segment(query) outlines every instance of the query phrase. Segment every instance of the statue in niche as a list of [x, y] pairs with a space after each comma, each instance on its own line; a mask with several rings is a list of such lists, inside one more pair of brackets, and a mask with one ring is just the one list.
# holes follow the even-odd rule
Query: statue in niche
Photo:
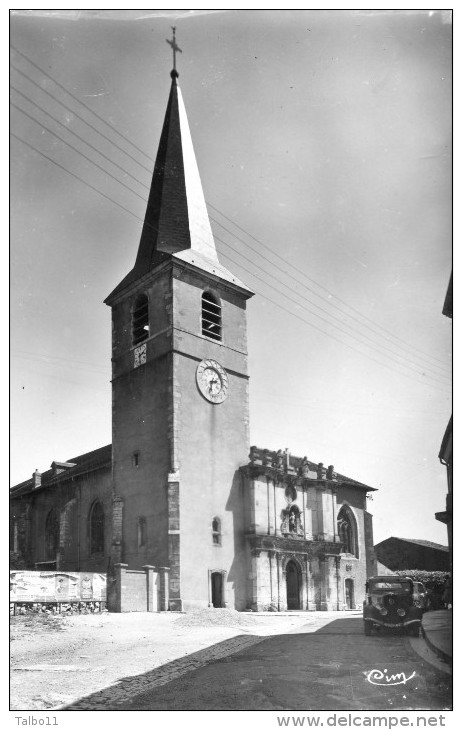
[[281, 526], [281, 532], [292, 537], [296, 536], [301, 537], [304, 535], [300, 512], [296, 505], [292, 505], [289, 509], [283, 510], [282, 515], [283, 520]]

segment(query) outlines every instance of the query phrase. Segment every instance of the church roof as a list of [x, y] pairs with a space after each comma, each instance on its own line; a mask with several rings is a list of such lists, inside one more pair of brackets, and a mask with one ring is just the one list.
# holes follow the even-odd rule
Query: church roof
[[[41, 486], [34, 488], [34, 480], [31, 478], [10, 488], [10, 497], [15, 498], [29, 493], [61, 482], [65, 480], [74, 478], [95, 470], [110, 467], [112, 456], [112, 443], [108, 445], [72, 458], [60, 464], [68, 464], [69, 468], [57, 474], [55, 470], [51, 469], [41, 473]], [[336, 472], [335, 477], [338, 482], [370, 491], [376, 491], [374, 488]], [[290, 455], [290, 464], [297, 473], [302, 463], [302, 458]], [[409, 540], [407, 541], [447, 550], [444, 546], [437, 545], [426, 541]], [[310, 469], [315, 472], [318, 465], [313, 462], [309, 461]], [[276, 451], [268, 453], [276, 455]]]
[[387, 538], [380, 543], [375, 546], [376, 548], [386, 543], [391, 540], [394, 540], [400, 542], [411, 543], [423, 547], [432, 548], [430, 549], [440, 550], [447, 553], [450, 549], [446, 546], [429, 541], [425, 540], [404, 538], [396, 537], [392, 536], [392, 537]]
[[110, 444], [79, 456], [71, 458], [66, 462], [60, 462], [63, 464], [74, 464], [67, 469], [57, 474], [53, 468], [41, 473], [41, 486], [34, 488], [33, 477], [27, 480], [14, 486], [10, 489], [10, 497], [13, 498], [21, 496], [35, 490], [50, 486], [58, 482], [84, 474], [97, 469], [111, 466], [112, 452], [112, 445]]
[[177, 83], [178, 74], [175, 70], [171, 72], [172, 82], [163, 126], [158, 149], [137, 257], [133, 268], [105, 301], [110, 304], [113, 297], [163, 262], [172, 258], [177, 258], [187, 262], [193, 258], [195, 265], [209, 273], [213, 272], [223, 280], [237, 285], [251, 294], [251, 290], [219, 263], [204, 196], [181, 91]]

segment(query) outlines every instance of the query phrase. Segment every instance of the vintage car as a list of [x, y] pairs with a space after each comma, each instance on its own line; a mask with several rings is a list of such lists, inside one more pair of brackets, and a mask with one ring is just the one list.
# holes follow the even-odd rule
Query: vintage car
[[381, 576], [371, 577], [366, 584], [366, 596], [363, 606], [363, 614], [364, 632], [367, 636], [371, 635], [373, 629], [390, 628], [397, 628], [405, 630], [414, 636], [419, 636], [423, 609], [415, 605], [414, 596], [414, 586], [411, 578], [391, 575]]

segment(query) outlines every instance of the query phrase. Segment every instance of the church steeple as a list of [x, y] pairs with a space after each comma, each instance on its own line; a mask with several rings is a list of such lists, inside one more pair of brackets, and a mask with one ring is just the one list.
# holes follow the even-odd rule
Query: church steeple
[[[212, 232], [181, 91], [177, 82], [179, 75], [174, 65], [170, 92], [155, 164], [138, 251], [134, 268], [111, 294], [108, 301], [116, 294], [172, 256], [250, 291], [219, 262]], [[180, 51], [174, 40], [172, 47], [174, 51]]]
[[177, 83], [177, 73], [174, 69], [171, 74], [172, 82], [154, 170], [137, 259], [135, 267], [147, 270], [158, 262], [158, 253], [174, 254], [187, 249], [191, 249], [217, 262], [217, 256], [194, 152], [185, 109], [180, 89]]

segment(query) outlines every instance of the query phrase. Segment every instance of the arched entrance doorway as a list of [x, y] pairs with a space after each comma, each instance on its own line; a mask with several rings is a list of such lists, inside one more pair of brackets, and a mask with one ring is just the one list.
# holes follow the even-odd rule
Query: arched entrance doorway
[[223, 599], [223, 574], [220, 572], [211, 572], [211, 593], [212, 603], [213, 607], [223, 607], [224, 604]]
[[300, 610], [301, 577], [301, 572], [299, 567], [295, 561], [291, 560], [287, 563], [286, 570], [287, 603], [287, 610]]
[[345, 602], [347, 609], [355, 609], [356, 605], [355, 603], [354, 588], [354, 583], [353, 579], [347, 578], [349, 579], [345, 579]]

